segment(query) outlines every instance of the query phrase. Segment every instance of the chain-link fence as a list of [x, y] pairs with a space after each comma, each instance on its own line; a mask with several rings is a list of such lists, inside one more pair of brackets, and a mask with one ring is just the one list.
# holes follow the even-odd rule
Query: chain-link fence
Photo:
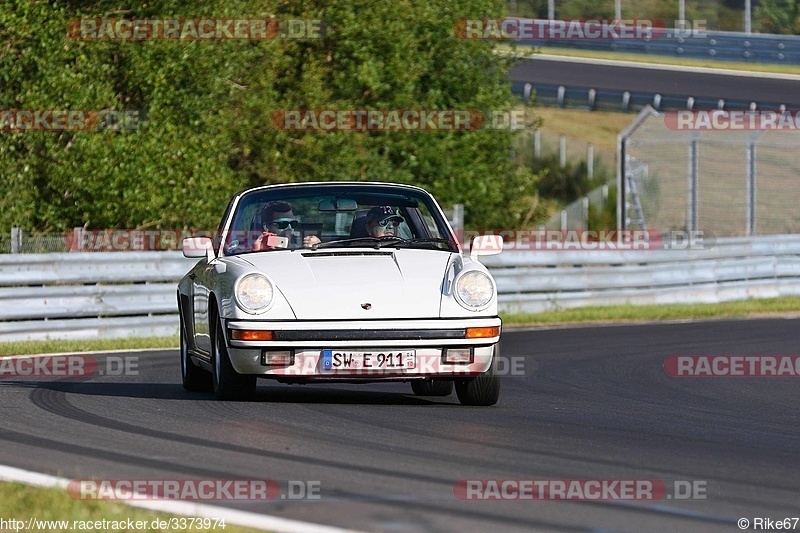
[[800, 233], [800, 130], [791, 128], [763, 129], [736, 127], [732, 120], [721, 126], [676, 128], [672, 118], [647, 107], [619, 138], [618, 184], [624, 192], [618, 205], [618, 223], [625, 229], [700, 231], [718, 237]]
[[563, 165], [570, 162], [586, 161], [593, 170], [597, 163], [604, 165], [608, 168], [613, 168], [616, 160], [616, 154], [610, 150], [605, 150], [591, 143], [569, 137], [555, 132], [541, 128], [528, 132], [519, 138], [517, 152], [530, 152], [534, 158], [541, 158], [557, 154]]
[[[573, 202], [565, 207], [538, 229], [543, 230], [586, 230], [592, 228], [593, 224], [591, 219], [593, 214], [602, 212], [613, 192], [610, 186], [606, 184], [592, 191], [585, 196]], [[610, 229], [597, 227], [595, 229]]]
[[[613, 152], [597, 148], [594, 144], [572, 138], [542, 129], [538, 129], [524, 136], [519, 144], [520, 150], [527, 150], [537, 159], [557, 156], [560, 167], [585, 162], [586, 179], [590, 181], [608, 176], [608, 169], [614, 168], [616, 156]], [[602, 212], [611, 192], [607, 183], [595, 189], [561, 209], [543, 224], [539, 229], [587, 229], [591, 226], [590, 221], [592, 214]]]
[[0, 232], [0, 253], [50, 253], [65, 252], [70, 250], [71, 234], [57, 233], [31, 233], [23, 231], [21, 228], [14, 227], [8, 232]]

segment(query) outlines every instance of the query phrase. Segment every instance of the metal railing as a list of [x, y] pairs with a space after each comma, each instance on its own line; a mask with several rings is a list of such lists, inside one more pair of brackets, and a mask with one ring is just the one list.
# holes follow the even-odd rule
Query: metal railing
[[787, 106], [782, 102], [762, 100], [758, 97], [743, 99], [725, 99], [650, 92], [634, 92], [625, 90], [601, 89], [532, 83], [512, 82], [512, 92], [521, 96], [524, 101], [528, 101], [535, 94], [537, 104], [569, 108], [631, 112], [640, 111], [648, 106], [660, 111], [669, 110], [723, 109], [728, 110], [785, 110]]
[[184, 258], [180, 252], [110, 252], [104, 253], [8, 254], [0, 255], [0, 341], [164, 336], [177, 335], [177, 282], [197, 261]]
[[595, 50], [625, 52], [677, 57], [731, 61], [788, 64], [797, 64], [800, 59], [800, 35], [749, 34], [741, 32], [699, 31], [678, 31], [667, 28], [666, 33], [651, 40], [599, 40], [583, 39], [535, 40], [517, 41], [519, 45], [549, 46], [587, 50]]
[[718, 239], [712, 246], [701, 250], [581, 250], [508, 252], [485, 259], [497, 283], [501, 310], [510, 313], [521, 312], [530, 313], [593, 305], [691, 303], [713, 303], [751, 298], [761, 298], [800, 295], [800, 235], [780, 235], [767, 237]]
[[[800, 295], [800, 235], [720, 239], [704, 250], [618, 250], [506, 251], [502, 254], [483, 258], [497, 282], [501, 312], [534, 312], [591, 305], [716, 302], [754, 298]], [[176, 335], [178, 330], [176, 283], [195, 263], [176, 252], [113, 252], [101, 253], [0, 255], [0, 341], [161, 336]]]

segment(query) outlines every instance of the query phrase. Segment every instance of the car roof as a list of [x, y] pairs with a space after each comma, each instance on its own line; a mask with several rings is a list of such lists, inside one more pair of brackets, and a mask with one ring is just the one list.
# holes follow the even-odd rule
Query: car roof
[[263, 190], [295, 188], [314, 187], [353, 187], [362, 186], [373, 187], [375, 186], [388, 187], [417, 191], [432, 196], [429, 192], [422, 188], [417, 186], [397, 183], [387, 182], [348, 181], [329, 181], [327, 182], [303, 182], [274, 184], [259, 186], [246, 189], [239, 192], [235, 195], [238, 197], [251, 192]]

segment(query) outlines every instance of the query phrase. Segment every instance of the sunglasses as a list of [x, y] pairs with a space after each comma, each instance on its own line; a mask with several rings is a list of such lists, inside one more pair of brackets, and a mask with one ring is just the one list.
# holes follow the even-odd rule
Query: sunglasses
[[397, 217], [388, 217], [378, 222], [378, 225], [382, 227], [395, 227], [403, 221]]
[[282, 230], [286, 229], [291, 226], [292, 228], [298, 225], [299, 221], [295, 219], [285, 218], [281, 218], [283, 219], [278, 219], [268, 222], [264, 224], [265, 229], [270, 226], [274, 226]]

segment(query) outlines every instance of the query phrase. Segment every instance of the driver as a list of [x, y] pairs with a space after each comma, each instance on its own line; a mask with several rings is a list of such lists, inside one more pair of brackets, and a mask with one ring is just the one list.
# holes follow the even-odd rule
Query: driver
[[[299, 226], [299, 222], [294, 216], [291, 205], [285, 202], [269, 202], [261, 209], [261, 220], [263, 229], [262, 233], [253, 244], [253, 251], [259, 251], [270, 250], [278, 247], [269, 242], [271, 237], [286, 237], [290, 243], [292, 242], [293, 230]], [[305, 236], [303, 243], [303, 247], [309, 247], [320, 242], [320, 239], [316, 235]]]
[[366, 228], [370, 236], [377, 238], [388, 236], [397, 236], [399, 224], [403, 222], [404, 218], [400, 216], [396, 209], [390, 206], [375, 206], [370, 209], [366, 216]]

